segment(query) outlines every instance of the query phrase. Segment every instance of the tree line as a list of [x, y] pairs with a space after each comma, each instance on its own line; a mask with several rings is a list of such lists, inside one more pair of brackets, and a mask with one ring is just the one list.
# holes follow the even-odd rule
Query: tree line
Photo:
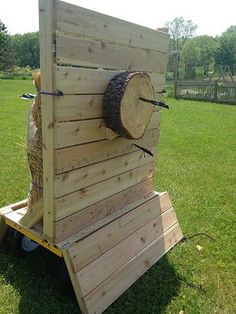
[[[216, 64], [227, 65], [233, 75], [235, 74], [236, 54], [236, 26], [231, 26], [220, 36], [213, 37], [208, 35], [200, 36], [194, 36], [197, 26], [190, 20], [186, 20], [182, 17], [178, 17], [173, 20], [166, 23], [166, 27], [168, 27], [171, 39], [169, 53], [168, 72], [173, 74], [173, 78], [178, 78], [193, 79], [197, 76], [209, 76], [209, 72], [214, 71]], [[14, 66], [21, 67], [39, 68], [39, 36], [38, 32], [12, 35], [8, 33], [7, 28], [0, 19], [0, 71], [10, 71]]]
[[211, 72], [215, 70], [216, 65], [227, 66], [232, 76], [235, 74], [236, 56], [236, 26], [231, 26], [220, 36], [213, 37], [208, 35], [198, 36], [194, 36], [196, 30], [198, 26], [190, 20], [186, 20], [182, 17], [178, 17], [171, 21], [166, 23], [166, 27], [169, 29], [170, 37], [171, 37], [170, 44], [168, 71], [173, 73], [175, 78], [193, 79], [197, 76], [209, 76]]
[[0, 71], [10, 71], [14, 66], [23, 67], [29, 67], [33, 69], [39, 68], [39, 33], [35, 32], [22, 34], [10, 35], [7, 30], [7, 28], [0, 19]]

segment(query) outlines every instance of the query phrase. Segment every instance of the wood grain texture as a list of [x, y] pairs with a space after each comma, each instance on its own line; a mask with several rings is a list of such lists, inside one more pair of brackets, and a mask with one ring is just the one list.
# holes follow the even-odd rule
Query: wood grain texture
[[[101, 182], [110, 178], [129, 171], [136, 168], [149, 163], [153, 161], [153, 156], [145, 155], [141, 150], [103, 161], [86, 167], [75, 170], [73, 170], [63, 174], [55, 176], [54, 183], [54, 197], [57, 198], [94, 184]], [[146, 147], [155, 155], [156, 148], [152, 147], [154, 148]]]
[[[64, 97], [55, 97], [54, 109], [55, 115], [55, 120], [59, 122], [61, 121], [65, 121], [82, 120], [98, 118], [103, 118], [103, 99], [104, 95], [64, 95]], [[162, 94], [156, 94], [154, 98], [158, 101], [162, 100]], [[162, 87], [164, 88], [164, 84]]]
[[[60, 66], [56, 66], [56, 79], [57, 89], [61, 90], [65, 95], [68, 94], [104, 94], [106, 89], [109, 82], [119, 71], [112, 70], [94, 69], [81, 68]], [[165, 83], [165, 79], [164, 74], [158, 73], [149, 73], [155, 92], [157, 93], [162, 91]]]
[[146, 198], [142, 205], [136, 207], [132, 210], [100, 229], [93, 233], [89, 236], [83, 239], [69, 249], [72, 258], [73, 268], [76, 273], [78, 271], [103, 254], [117, 244], [123, 240], [143, 226], [157, 217], [168, 209], [161, 206], [160, 202], [165, 193], [163, 193], [150, 199]]
[[105, 140], [74, 146], [55, 150], [55, 170], [56, 174], [58, 174], [69, 171], [75, 169], [83, 167], [112, 158], [139, 150], [139, 149], [132, 144], [135, 143], [143, 147], [152, 147], [156, 146], [159, 133], [159, 123], [158, 125], [158, 129], [147, 130], [142, 138], [138, 140], [133, 141], [120, 137], [111, 141]]
[[[106, 124], [104, 119], [92, 119], [90, 120], [75, 121], [65, 122], [61, 122], [55, 123], [55, 148], [61, 148], [92, 142], [103, 140], [107, 138], [106, 128]], [[154, 129], [158, 128], [160, 121], [160, 111], [155, 111], [157, 112], [153, 112], [150, 122], [147, 126], [147, 130]]]
[[119, 192], [139, 183], [145, 180], [152, 178], [154, 174], [154, 166], [153, 162], [150, 163], [109, 179], [95, 184], [84, 188], [72, 193], [54, 200], [55, 208], [55, 221], [59, 220], [91, 205]]
[[57, 52], [57, 63], [60, 64], [75, 65], [90, 66], [119, 70], [142, 71], [164, 73], [166, 68], [167, 60], [167, 54], [155, 50], [126, 47], [101, 41], [80, 38], [75, 36], [68, 35], [58, 32], [56, 36]]
[[57, 24], [57, 30], [62, 32], [74, 34], [78, 36], [111, 42], [114, 42], [120, 44], [148, 49], [155, 49], [166, 53], [169, 45], [169, 38], [168, 34], [122, 20], [73, 5], [59, 1], [57, 4], [57, 15], [58, 19]]
[[63, 250], [63, 256], [71, 281], [76, 297], [80, 307], [81, 312], [84, 314], [88, 314], [90, 313], [87, 309], [87, 307], [85, 303], [83, 298], [82, 298], [80, 285], [77, 279], [74, 275], [74, 273], [71, 264], [71, 259], [68, 251], [67, 250]]
[[127, 263], [140, 252], [154, 241], [159, 238], [171, 227], [177, 222], [175, 214], [172, 207], [161, 215], [155, 218], [122, 241], [116, 245], [82, 269], [76, 274], [81, 287], [81, 292], [82, 296], [86, 295], [94, 289], [99, 286], [101, 282], [105, 280], [114, 273], [120, 268]]
[[[97, 203], [82, 210], [77, 212], [76, 213], [57, 222], [55, 222], [54, 231], [55, 229], [55, 242], [57, 243], [65, 240], [75, 234], [106, 217], [111, 215], [116, 212], [122, 208], [123, 209], [141, 198], [153, 192], [153, 179], [142, 182], [127, 189], [98, 202]], [[120, 211], [121, 215], [126, 211], [124, 210]]]
[[[42, 109], [42, 135], [43, 157], [43, 197], [44, 235], [50, 239], [53, 239], [53, 229], [54, 211], [53, 192], [54, 156], [54, 127], [53, 129], [54, 121], [54, 97], [42, 94], [41, 97]], [[54, 92], [55, 88], [55, 81], [54, 52], [54, 38], [53, 38], [55, 30], [55, 0], [39, 0], [39, 24], [40, 54], [41, 86], [42, 90]]]
[[173, 227], [169, 229], [163, 234], [161, 238], [154, 240], [150, 245], [145, 248], [134, 257], [126, 264], [124, 265], [99, 285], [99, 286], [84, 297], [84, 301], [86, 305], [87, 309], [89, 313], [101, 313], [112, 303], [154, 264], [176, 244], [182, 237], [182, 233], [177, 222]]

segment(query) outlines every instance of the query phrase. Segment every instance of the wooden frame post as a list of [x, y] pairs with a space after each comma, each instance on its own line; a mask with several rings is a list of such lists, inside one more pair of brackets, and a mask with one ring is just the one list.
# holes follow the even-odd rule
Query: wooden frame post
[[[43, 233], [47, 238], [52, 239], [53, 237], [53, 221], [54, 209], [53, 200], [54, 186], [53, 182], [54, 172], [54, 96], [41, 94], [42, 108], [42, 122], [43, 154], [43, 216], [44, 220], [43, 227]], [[55, 29], [55, 0], [39, 0], [39, 20], [40, 52], [41, 82], [41, 89], [44, 91], [54, 91], [54, 73], [55, 69], [54, 62], [55, 47], [54, 43]]]

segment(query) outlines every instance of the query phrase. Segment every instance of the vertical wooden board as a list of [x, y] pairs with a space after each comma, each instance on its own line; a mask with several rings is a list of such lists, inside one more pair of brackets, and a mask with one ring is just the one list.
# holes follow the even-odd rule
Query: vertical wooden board
[[87, 37], [88, 37], [109, 42], [113, 42], [124, 45], [158, 50], [163, 52], [167, 52], [169, 44], [169, 35], [162, 32], [158, 31], [132, 23], [116, 18], [93, 11], [73, 5], [60, 1], [57, 4], [57, 14], [58, 18], [57, 25], [57, 30], [67, 33], [72, 33], [78, 36], [84, 37], [85, 33]]
[[60, 64], [74, 65], [93, 66], [100, 68], [106, 68], [118, 70], [143, 71], [149, 72], [164, 73], [166, 68], [167, 60], [167, 54], [156, 50], [148, 49], [143, 49], [123, 46], [105, 42], [106, 41], [98, 41], [90, 39], [86, 39], [75, 36], [73, 36], [58, 32], [57, 35], [57, 62]]
[[167, 252], [177, 243], [182, 239], [182, 233], [177, 222], [173, 227], [169, 229], [164, 233], [162, 237], [154, 241], [147, 247], [138, 254], [126, 264], [117, 271], [106, 280], [102, 282], [99, 286], [84, 297], [84, 301], [86, 305], [88, 312], [97, 314], [101, 313], [112, 303], [126, 290]]
[[[67, 172], [63, 174], [55, 176], [54, 183], [54, 197], [57, 198], [94, 184], [101, 182], [110, 178], [129, 171], [136, 168], [149, 163], [153, 161], [153, 156], [148, 155], [144, 155], [143, 151], [138, 151], [134, 152], [100, 162], [89, 166]], [[154, 156], [156, 148], [154, 147], [147, 147], [152, 153]]]
[[[53, 189], [54, 161], [53, 151], [54, 149], [54, 105], [53, 107], [54, 100], [52, 96], [41, 94], [42, 110], [42, 124], [43, 168], [43, 205], [44, 227], [44, 235], [52, 240], [53, 236], [54, 205], [53, 200]], [[56, 23], [54, 13], [55, 15], [55, 0], [39, 0], [39, 21], [40, 57], [41, 79], [41, 88], [45, 91], [53, 92], [55, 87], [54, 80], [55, 79], [54, 72], [54, 39], [55, 25]]]
[[159, 130], [160, 129], [152, 129], [150, 130], [146, 130], [144, 135], [141, 139], [134, 141], [121, 137], [115, 139], [111, 141], [105, 140], [75, 146], [59, 149], [55, 151], [55, 170], [57, 174], [69, 171], [75, 169], [87, 166], [107, 159], [112, 158], [128, 153], [139, 150], [139, 149], [132, 144], [135, 143], [143, 147], [152, 147], [156, 146]]
[[[62, 91], [65, 95], [68, 94], [104, 94], [108, 85], [110, 81], [114, 76], [121, 71], [98, 69], [93, 69], [73, 67], [60, 66], [56, 66], [56, 81], [57, 85], [56, 88]], [[165, 83], [165, 78], [163, 74], [159, 73], [149, 73], [152, 83], [155, 92], [161, 92]]]
[[161, 193], [163, 194], [158, 195], [150, 200], [147, 200], [146, 202], [130, 211], [106, 226], [87, 237], [83, 239], [76, 246], [76, 244], [69, 249], [72, 260], [73, 266], [75, 273], [81, 269], [103, 254], [115, 245], [143, 226], [168, 209], [160, 206], [161, 199], [165, 193]]
[[61, 219], [89, 206], [94, 204], [106, 198], [130, 187], [153, 177], [155, 164], [152, 162], [148, 164], [135, 169], [125, 173], [104, 181], [82, 189], [54, 200], [56, 209], [55, 218], [56, 221]]
[[[118, 193], [103, 200], [78, 212], [55, 223], [55, 242], [57, 243], [65, 240], [75, 234], [104, 218], [111, 215], [116, 212], [122, 208], [126, 207], [130, 204], [132, 204], [136, 201], [152, 192], [153, 192], [153, 179], [145, 181], [138, 184]], [[124, 213], [123, 209], [121, 215]]]
[[81, 287], [81, 291], [82, 297], [86, 295], [98, 286], [105, 280], [133, 258], [136, 255], [155, 240], [163, 236], [163, 234], [177, 222], [175, 213], [172, 207], [161, 215], [155, 218], [150, 222], [142, 227], [99, 257], [78, 272], [77, 273], [77, 277]]

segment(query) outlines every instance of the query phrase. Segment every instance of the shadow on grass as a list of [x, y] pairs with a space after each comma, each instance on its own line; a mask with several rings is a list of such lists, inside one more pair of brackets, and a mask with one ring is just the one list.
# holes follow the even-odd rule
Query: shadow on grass
[[[66, 297], [59, 293], [57, 286], [57, 282], [59, 258], [41, 248], [38, 251], [24, 257], [18, 257], [1, 246], [0, 251], [0, 275], [6, 283], [11, 285], [20, 297], [20, 301], [18, 307], [18, 312], [22, 314], [55, 313], [80, 313], [75, 296]], [[177, 296], [181, 281], [177, 275], [174, 268], [170, 264], [167, 257], [165, 255], [160, 261], [150, 268], [148, 272], [144, 275], [114, 303], [104, 313], [164, 313], [167, 306], [175, 296]]]
[[[60, 314], [64, 313], [68, 313], [72, 314], [76, 313], [80, 313], [75, 296], [65, 296], [60, 293], [57, 286], [57, 280], [60, 262], [60, 258], [41, 248], [34, 252], [25, 256], [20, 257], [15, 255], [11, 252], [1, 245], [0, 250], [0, 278], [2, 278], [6, 285], [12, 285], [17, 299], [19, 294], [20, 301], [14, 300], [14, 296], [12, 298], [12, 303], [19, 303], [17, 312], [23, 314], [37, 314], [42, 313], [47, 314], [56, 313]], [[0, 292], [4, 287], [5, 286], [0, 286]], [[9, 305], [6, 304], [6, 313]], [[4, 304], [4, 300], [2, 300], [2, 304]]]
[[137, 314], [138, 313], [142, 314], [155, 313], [157, 314], [162, 313], [166, 313], [166, 308], [173, 298], [178, 295], [178, 292], [181, 284], [181, 280], [176, 273], [174, 267], [169, 263], [168, 259], [165, 255], [153, 266], [137, 281], [133, 284], [131, 288], [126, 291], [114, 304], [110, 306], [106, 313], [133, 313]]

